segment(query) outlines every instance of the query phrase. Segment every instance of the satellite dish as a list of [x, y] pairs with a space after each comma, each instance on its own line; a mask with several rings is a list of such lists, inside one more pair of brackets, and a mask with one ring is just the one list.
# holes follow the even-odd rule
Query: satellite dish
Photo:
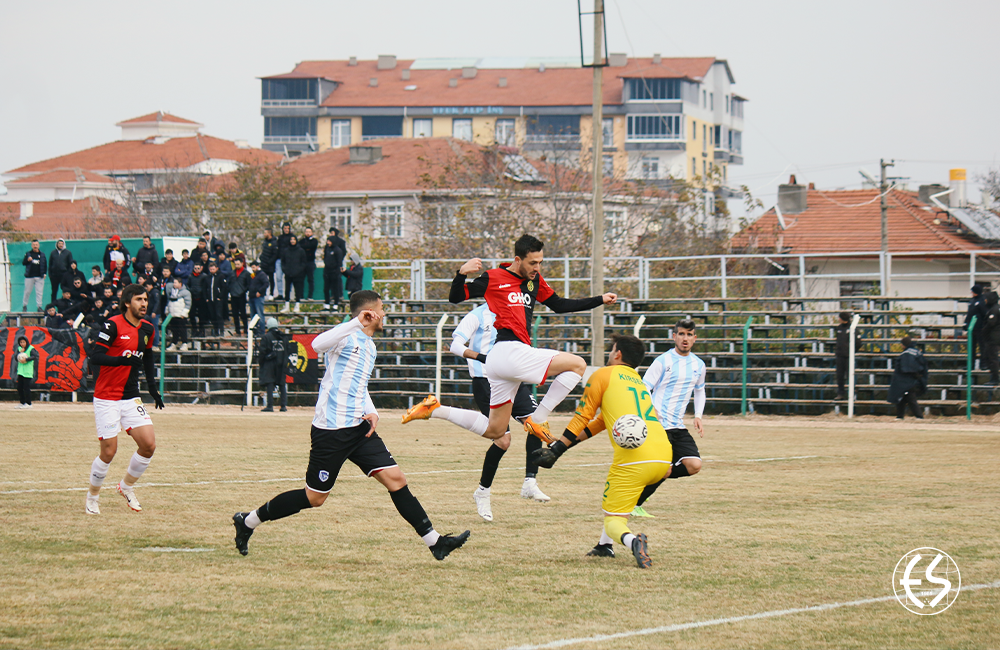
[[866, 169], [863, 168], [858, 171], [866, 180], [876, 186], [880, 186], [880, 182], [873, 177]]

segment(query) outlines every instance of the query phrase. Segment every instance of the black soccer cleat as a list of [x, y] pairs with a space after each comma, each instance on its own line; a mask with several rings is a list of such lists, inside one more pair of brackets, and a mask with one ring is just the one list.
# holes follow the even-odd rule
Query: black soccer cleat
[[601, 557], [615, 557], [615, 553], [612, 544], [599, 544], [585, 554], [586, 556]]
[[236, 527], [235, 545], [240, 554], [244, 556], [248, 556], [248, 541], [254, 531], [245, 524], [245, 517], [250, 513], [238, 512], [232, 518], [235, 529]]
[[456, 536], [446, 535], [441, 535], [437, 542], [429, 549], [437, 560], [443, 560], [454, 550], [461, 547], [466, 542], [470, 535], [468, 530]]
[[541, 467], [551, 469], [559, 458], [551, 449], [543, 447], [532, 452], [531, 457], [531, 461]]
[[648, 553], [648, 549], [647, 538], [645, 534], [641, 533], [636, 536], [632, 543], [632, 552], [637, 562], [638, 568], [642, 569], [649, 568], [652, 563]]

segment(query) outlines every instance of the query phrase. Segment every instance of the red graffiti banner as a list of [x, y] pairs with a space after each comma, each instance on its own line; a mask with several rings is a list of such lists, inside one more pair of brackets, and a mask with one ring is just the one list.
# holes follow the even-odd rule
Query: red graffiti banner
[[36, 362], [34, 387], [38, 389], [62, 392], [72, 392], [80, 389], [84, 378], [84, 363], [86, 356], [81, 335], [76, 331], [29, 326], [0, 328], [0, 380], [14, 380], [17, 375], [17, 339], [24, 335], [39, 354]]
[[317, 355], [311, 346], [316, 334], [294, 334], [288, 348], [288, 362], [286, 368], [286, 383], [301, 384], [319, 384], [318, 359]]

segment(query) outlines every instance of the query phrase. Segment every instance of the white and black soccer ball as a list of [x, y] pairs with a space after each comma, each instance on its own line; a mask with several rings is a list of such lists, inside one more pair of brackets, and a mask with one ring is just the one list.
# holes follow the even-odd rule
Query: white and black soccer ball
[[28, 358], [27, 354], [23, 353], [18, 353], [17, 358], [18, 362], [22, 363], [26, 363]]
[[614, 424], [612, 430], [612, 436], [616, 444], [621, 447], [627, 449], [635, 449], [641, 446], [646, 439], [648, 431], [645, 423], [642, 418], [634, 414], [625, 414], [618, 418]]

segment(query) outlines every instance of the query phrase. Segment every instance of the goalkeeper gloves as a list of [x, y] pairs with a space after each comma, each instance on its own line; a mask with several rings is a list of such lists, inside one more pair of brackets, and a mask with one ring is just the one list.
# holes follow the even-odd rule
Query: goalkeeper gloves
[[149, 391], [150, 396], [154, 399], [156, 409], [164, 409], [164, 404], [161, 396], [159, 392], [154, 388], [150, 388]]

